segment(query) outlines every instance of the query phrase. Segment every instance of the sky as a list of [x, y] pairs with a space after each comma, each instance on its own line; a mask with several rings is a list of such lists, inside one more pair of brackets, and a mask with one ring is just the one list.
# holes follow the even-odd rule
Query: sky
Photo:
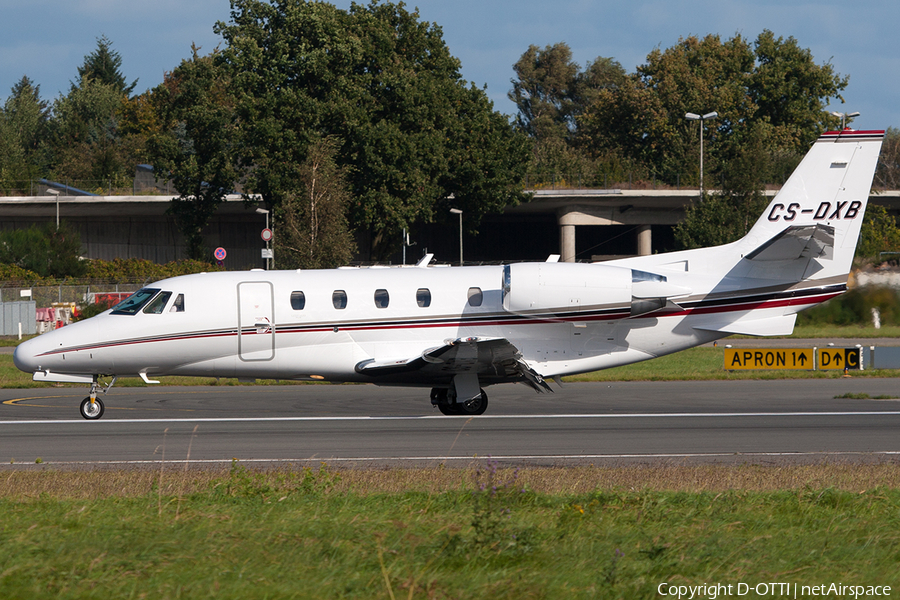
[[[802, 1], [788, 0], [618, 0], [419, 0], [406, 3], [408, 8], [418, 7], [421, 19], [439, 24], [451, 53], [461, 61], [463, 78], [485, 88], [497, 111], [513, 116], [517, 109], [507, 97], [513, 75], [512, 66], [531, 44], [543, 47], [564, 41], [572, 48], [574, 60], [582, 65], [599, 57], [613, 57], [629, 72], [645, 62], [647, 54], [657, 47], [664, 49], [691, 35], [719, 34], [724, 40], [739, 34], [752, 42], [765, 28], [782, 38], [795, 37], [801, 47], [810, 49], [817, 64], [831, 63], [839, 74], [851, 76], [843, 100], [829, 107], [833, 111], [862, 113], [852, 124], [856, 129], [882, 129], [900, 126], [900, 46], [894, 36], [900, 22], [900, 3], [896, 0], [861, 0], [855, 3], [831, 0]], [[0, 99], [7, 98], [13, 85], [25, 74], [40, 86], [42, 98], [52, 100], [68, 91], [85, 56], [95, 50], [99, 36], [107, 36], [123, 60], [122, 71], [129, 83], [137, 78], [136, 94], [156, 86], [181, 60], [190, 56], [192, 42], [206, 54], [222, 42], [212, 29], [216, 21], [228, 21], [231, 9], [227, 0], [0, 0]], [[351, 0], [336, 0], [331, 3], [346, 10]], [[698, 107], [698, 113], [716, 107]]]

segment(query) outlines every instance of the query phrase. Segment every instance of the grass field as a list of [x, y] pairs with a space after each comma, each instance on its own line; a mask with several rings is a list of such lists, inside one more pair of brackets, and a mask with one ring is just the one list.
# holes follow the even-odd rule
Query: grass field
[[785, 583], [811, 586], [836, 582], [851, 585], [899, 587], [900, 550], [900, 465], [867, 465], [696, 467], [678, 466], [510, 470], [485, 462], [462, 469], [332, 471], [327, 468], [252, 472], [235, 463], [229, 471], [133, 471], [65, 472], [43, 470], [7, 472], [0, 496], [0, 596], [8, 598], [654, 598], [661, 583], [675, 585]]
[[[510, 469], [487, 460], [474, 460], [466, 468], [348, 469], [286, 467], [252, 471], [235, 462], [230, 469], [198, 469], [180, 462], [155, 468], [62, 470], [44, 465], [10, 465], [0, 475], [0, 599], [219, 598], [436, 598], [675, 598], [685, 585], [682, 597], [706, 598], [853, 597], [848, 593], [812, 593], [813, 586], [846, 585], [882, 592], [881, 597], [900, 597], [900, 461], [886, 459], [874, 464], [845, 463], [695, 466], [653, 463], [638, 466]], [[721, 348], [697, 348], [663, 358], [575, 378], [579, 381], [839, 377], [840, 372], [725, 372]], [[11, 355], [0, 355], [0, 385], [7, 388], [37, 385], [13, 367]], [[211, 379], [163, 378], [167, 384], [217, 384]], [[874, 337], [870, 331], [843, 328], [846, 337]], [[897, 372], [866, 371], [855, 376], [898, 376]], [[758, 587], [773, 583], [796, 585], [796, 590]], [[116, 384], [145, 385], [137, 378]], [[803, 330], [798, 337], [822, 337]], [[739, 583], [750, 587], [738, 597]], [[733, 586], [729, 594], [714, 585]]]

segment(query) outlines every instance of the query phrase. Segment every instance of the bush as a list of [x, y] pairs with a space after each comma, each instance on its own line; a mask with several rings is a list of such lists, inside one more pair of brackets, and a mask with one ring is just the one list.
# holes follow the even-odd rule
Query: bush
[[797, 325], [825, 324], [844, 325], [863, 325], [870, 324], [873, 318], [872, 309], [877, 309], [880, 314], [881, 324], [886, 325], [900, 325], [900, 292], [892, 288], [880, 286], [870, 286], [861, 288], [855, 288], [840, 296], [818, 306], [802, 312], [798, 316]]
[[33, 226], [27, 229], [19, 229], [0, 232], [0, 263], [16, 266], [35, 273], [44, 278], [50, 277], [59, 278], [83, 276], [85, 269], [84, 263], [79, 257], [81, 247], [80, 236], [63, 223], [58, 228], [49, 223], [42, 227]]

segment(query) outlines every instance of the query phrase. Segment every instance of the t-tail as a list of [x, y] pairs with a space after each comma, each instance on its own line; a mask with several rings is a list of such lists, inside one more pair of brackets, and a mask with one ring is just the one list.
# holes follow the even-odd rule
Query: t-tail
[[695, 284], [704, 278], [710, 285], [702, 303], [693, 303], [698, 307], [718, 302], [745, 303], [749, 310], [745, 313], [730, 311], [733, 316], [709, 327], [723, 333], [742, 333], [758, 335], [782, 335], [791, 333], [796, 312], [831, 298], [845, 291], [873, 180], [884, 131], [846, 131], [825, 133], [818, 138], [802, 161], [747, 234], [738, 241], [720, 246], [622, 260], [609, 263], [672, 276], [669, 281], [693, 280], [696, 292], [705, 286]]
[[[846, 279], [851, 267], [884, 135], [884, 131], [846, 131], [825, 133], [820, 137], [747, 235], [740, 242], [740, 249], [750, 261], [767, 262], [800, 258], [819, 259], [801, 278], [819, 280], [836, 277]], [[795, 256], [795, 250], [800, 250], [800, 256]]]

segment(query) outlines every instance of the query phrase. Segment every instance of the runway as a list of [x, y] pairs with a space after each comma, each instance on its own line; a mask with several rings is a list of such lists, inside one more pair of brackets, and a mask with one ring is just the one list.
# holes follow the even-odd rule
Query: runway
[[[426, 389], [383, 388], [367, 385], [241, 386], [116, 388], [103, 398], [108, 410], [102, 420], [89, 422], [78, 417], [78, 404], [86, 392], [72, 387], [0, 391], [0, 462], [11, 464], [103, 465], [147, 465], [188, 460], [194, 464], [226, 464], [235, 458], [245, 462], [326, 462], [350, 465], [463, 465], [488, 456], [507, 464], [615, 464], [639, 462], [794, 462], [830, 460], [868, 461], [900, 459], [900, 399], [900, 380], [863, 378], [769, 381], [656, 382], [567, 384], [556, 393], [539, 395], [521, 385], [489, 387], [490, 407], [482, 417], [444, 417], [430, 406]], [[893, 399], [835, 399], [846, 393]]]

